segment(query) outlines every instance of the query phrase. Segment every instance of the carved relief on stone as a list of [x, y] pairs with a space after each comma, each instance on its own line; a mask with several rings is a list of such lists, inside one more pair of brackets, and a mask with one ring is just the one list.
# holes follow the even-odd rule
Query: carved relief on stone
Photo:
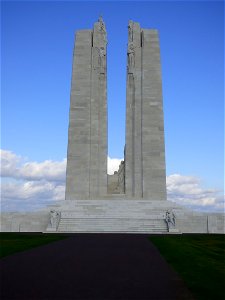
[[133, 73], [135, 64], [135, 49], [133, 43], [129, 43], [128, 46], [128, 52], [127, 50], [128, 58], [128, 73]]
[[60, 218], [60, 213], [54, 210], [51, 210], [50, 213], [50, 224], [51, 228], [56, 229], [58, 225]]
[[164, 218], [167, 225], [168, 231], [172, 229], [175, 229], [176, 225], [176, 217], [173, 211], [171, 210], [167, 210]]
[[99, 52], [99, 61], [100, 73], [105, 73], [106, 65], [106, 49], [104, 47], [100, 47]]
[[92, 58], [93, 69], [96, 70], [99, 68], [99, 48], [97, 47], [93, 47], [93, 51]]
[[106, 70], [106, 48], [102, 46], [100, 47], [94, 47], [93, 50], [93, 68], [94, 70], [98, 70], [99, 73], [101, 73], [105, 74]]
[[129, 43], [133, 42], [133, 21], [129, 20], [128, 29], [128, 41]]

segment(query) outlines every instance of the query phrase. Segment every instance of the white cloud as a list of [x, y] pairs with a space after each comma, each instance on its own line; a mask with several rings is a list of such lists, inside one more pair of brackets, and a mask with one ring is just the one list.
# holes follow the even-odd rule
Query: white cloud
[[[65, 200], [65, 185], [66, 159], [59, 161], [55, 161], [47, 160], [39, 163], [37, 162], [25, 162], [24, 158], [10, 151], [1, 150], [2, 161], [1, 176], [5, 177], [2, 182], [2, 204], [3, 209], [7, 207], [20, 208], [20, 206], [14, 203], [21, 203], [21, 207], [30, 207], [31, 210], [39, 207], [45, 201]], [[197, 210], [206, 211], [224, 211], [224, 198], [221, 192], [215, 189], [206, 189], [201, 186], [201, 182], [199, 178], [192, 176], [186, 176], [179, 174], [174, 174], [167, 177], [167, 190], [168, 200], [173, 201], [177, 203]], [[121, 159], [108, 157], [108, 174], [112, 174], [118, 170]]]
[[0, 149], [1, 159], [1, 176], [6, 177], [12, 177], [13, 175], [14, 174], [18, 172], [18, 165], [21, 160], [21, 157], [17, 155], [10, 151]]
[[1, 177], [8, 177], [22, 179], [31, 180], [39, 180], [60, 181], [64, 181], [66, 172], [66, 159], [59, 161], [55, 161], [47, 160], [43, 162], [37, 163], [39, 162], [28, 162], [24, 163], [24, 159], [20, 156], [18, 156], [12, 152], [5, 150], [1, 150], [1, 158], [2, 162], [1, 171]]
[[18, 181], [14, 181], [10, 182], [7, 182], [2, 184], [2, 194], [4, 197], [4, 199], [13, 199], [17, 200], [21, 199], [23, 200], [34, 199], [32, 200], [39, 199], [44, 199], [49, 200], [47, 199], [56, 200], [62, 200], [64, 199], [65, 191], [65, 185], [63, 184], [57, 185], [56, 183], [45, 181], [28, 181], [24, 182]]
[[49, 180], [58, 180], [60, 181], [65, 180], [66, 168], [66, 159], [63, 159], [65, 160], [58, 162], [57, 160], [56, 162], [49, 160], [39, 163], [35, 162], [25, 163], [20, 170], [19, 175], [25, 179], [32, 180], [40, 180], [44, 178], [44, 179]]
[[108, 159], [107, 164], [108, 162], [107, 169], [107, 173], [110, 175], [114, 174], [115, 171], [118, 171], [120, 163], [121, 163], [122, 159], [114, 158], [112, 158], [108, 157]]
[[57, 182], [49, 182], [44, 180], [38, 181], [27, 181], [13, 180], [10, 182], [3, 182], [1, 188], [2, 196], [2, 200], [1, 207], [3, 211], [21, 211], [25, 210], [30, 211], [39, 209], [46, 206], [49, 202], [61, 200], [65, 200], [65, 184]]
[[221, 191], [214, 189], [205, 189], [201, 186], [201, 182], [199, 178], [192, 176], [186, 176], [178, 174], [174, 174], [167, 177], [167, 192], [168, 200], [173, 201], [181, 205], [183, 205], [193, 209], [204, 211], [224, 211], [224, 198]]
[[5, 150], [1, 150], [1, 176], [3, 177], [1, 189], [2, 203], [2, 209], [14, 209], [20, 210], [26, 207], [29, 210], [36, 209], [43, 206], [45, 201], [50, 201], [65, 200], [65, 185], [66, 163], [66, 159], [59, 161], [55, 161], [47, 160], [39, 163], [37, 162], [25, 162], [24, 158], [10, 151]]

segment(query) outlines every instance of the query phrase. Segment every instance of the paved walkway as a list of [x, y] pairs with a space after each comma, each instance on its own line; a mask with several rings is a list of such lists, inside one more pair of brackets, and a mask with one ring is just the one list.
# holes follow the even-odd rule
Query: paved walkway
[[168, 265], [151, 242], [148, 239], [146, 235], [98, 234], [73, 234], [68, 239], [59, 241], [7, 257], [1, 259], [1, 271], [2, 279], [1, 299], [35, 299], [42, 300], [53, 299], [68, 300], [77, 299], [81, 300], [88, 299], [92, 300], [99, 299], [120, 299], [124, 300], [131, 299], [136, 299], [140, 300], [149, 299], [169, 299], [173, 300], [192, 299], [190, 294], [179, 277]]

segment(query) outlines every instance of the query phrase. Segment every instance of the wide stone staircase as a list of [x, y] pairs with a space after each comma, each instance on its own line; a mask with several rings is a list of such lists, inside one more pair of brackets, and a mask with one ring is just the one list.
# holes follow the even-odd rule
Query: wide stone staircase
[[166, 223], [164, 219], [164, 215], [169, 204], [164, 201], [156, 201], [132, 200], [123, 200], [116, 199], [114, 200], [83, 200], [65, 201], [62, 208], [60, 206], [60, 218], [57, 230], [59, 232], [116, 232], [139, 233], [166, 233], [168, 232]]
[[133, 233], [137, 232], [148, 233], [167, 233], [167, 228], [166, 224], [164, 220], [154, 219], [149, 220], [145, 219], [117, 218], [73, 218], [61, 217], [58, 228], [58, 232], [122, 232]]

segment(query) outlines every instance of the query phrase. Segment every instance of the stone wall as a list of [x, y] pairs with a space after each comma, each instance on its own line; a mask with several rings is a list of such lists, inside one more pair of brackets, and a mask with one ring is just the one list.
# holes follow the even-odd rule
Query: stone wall
[[125, 192], [125, 162], [123, 161], [122, 160], [119, 166], [118, 175], [118, 185], [120, 194], [124, 194]]
[[18, 213], [14, 212], [8, 213], [10, 212], [1, 213], [1, 227], [0, 231], [5, 232], [43, 232], [46, 230], [49, 220], [49, 211], [42, 211], [38, 212], [30, 212]]
[[124, 161], [121, 161], [118, 171], [115, 171], [113, 175], [108, 175], [108, 194], [124, 194], [125, 192], [125, 170]]
[[180, 229], [182, 233], [220, 233], [225, 234], [225, 218], [224, 214], [220, 213], [210, 213], [212, 214], [202, 213], [193, 212], [191, 213], [186, 215], [182, 217], [183, 216], [178, 216], [177, 225]]
[[120, 194], [118, 183], [118, 172], [116, 172], [112, 175], [108, 175], [108, 183], [107, 188], [108, 194]]

